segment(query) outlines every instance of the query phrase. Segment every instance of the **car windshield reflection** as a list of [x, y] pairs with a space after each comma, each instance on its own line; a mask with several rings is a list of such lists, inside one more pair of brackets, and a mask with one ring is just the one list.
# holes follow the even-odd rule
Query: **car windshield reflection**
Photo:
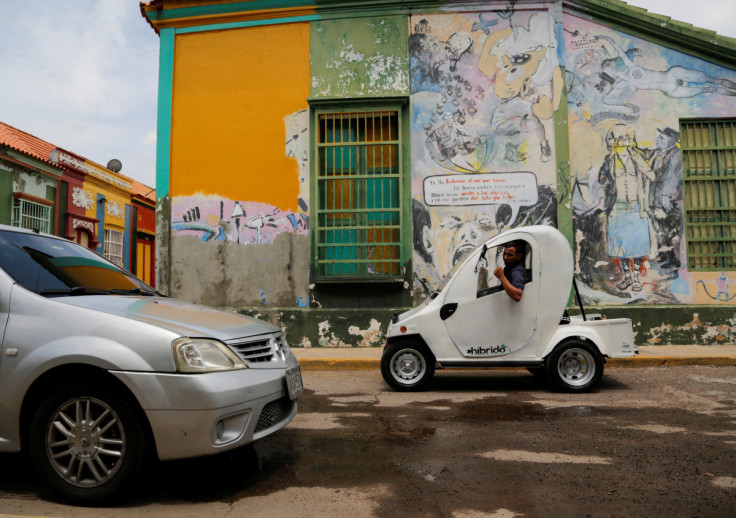
[[94, 252], [75, 243], [30, 234], [0, 231], [0, 267], [24, 288], [44, 296], [113, 295], [156, 295], [154, 290], [128, 272]]

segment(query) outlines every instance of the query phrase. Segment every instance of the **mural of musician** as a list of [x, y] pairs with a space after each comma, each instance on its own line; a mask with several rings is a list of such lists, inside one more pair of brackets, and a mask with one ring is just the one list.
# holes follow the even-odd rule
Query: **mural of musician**
[[599, 183], [606, 187], [606, 211], [607, 217], [606, 252], [609, 257], [615, 258], [620, 262], [622, 279], [616, 286], [621, 291], [630, 289], [635, 292], [642, 291], [642, 284], [639, 276], [644, 258], [650, 256], [652, 247], [650, 232], [649, 201], [646, 195], [649, 189], [649, 183], [655, 181], [655, 176], [645, 158], [643, 151], [638, 147], [633, 129], [629, 126], [622, 124], [616, 124], [609, 131], [606, 138], [606, 144], [609, 151], [599, 172]]

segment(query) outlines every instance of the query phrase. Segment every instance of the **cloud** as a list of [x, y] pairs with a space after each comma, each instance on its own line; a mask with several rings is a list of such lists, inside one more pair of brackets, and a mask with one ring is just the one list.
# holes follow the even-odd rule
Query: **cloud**
[[72, 2], [59, 2], [55, 0], [3, 0], [0, 7], [0, 68], [4, 73], [0, 85], [0, 120], [103, 165], [113, 157], [123, 161], [123, 173], [152, 187], [155, 183], [155, 144], [159, 38], [141, 16], [138, 2], [131, 0], [76, 0]]
[[698, 27], [716, 31], [720, 35], [736, 38], [736, 24], [732, 23], [736, 15], [736, 2], [732, 0], [710, 0], [705, 4], [698, 4], [690, 0], [625, 0], [628, 4], [644, 8], [650, 12], [668, 16], [676, 20], [686, 22]]

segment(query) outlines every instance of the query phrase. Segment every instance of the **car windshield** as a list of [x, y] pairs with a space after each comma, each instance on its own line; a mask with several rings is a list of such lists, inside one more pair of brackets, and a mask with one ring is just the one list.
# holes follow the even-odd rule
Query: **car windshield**
[[152, 295], [157, 292], [132, 275], [96, 253], [72, 242], [40, 235], [0, 230], [0, 267], [21, 286], [36, 293], [47, 296], [108, 294], [129, 294]]

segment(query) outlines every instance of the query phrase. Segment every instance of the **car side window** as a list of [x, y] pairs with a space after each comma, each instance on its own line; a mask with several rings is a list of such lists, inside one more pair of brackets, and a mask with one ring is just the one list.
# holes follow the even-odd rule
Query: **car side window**
[[[502, 245], [487, 249], [485, 254], [481, 256], [476, 267], [478, 277], [477, 282], [477, 290], [476, 297], [481, 297], [504, 291], [500, 281], [493, 272], [497, 266], [504, 267], [503, 258], [503, 252], [505, 247]], [[531, 248], [527, 242], [525, 249], [523, 264], [527, 275], [527, 282], [532, 281], [532, 261]]]
[[502, 259], [503, 247], [494, 247], [488, 249], [484, 255], [480, 258], [476, 269], [478, 277], [477, 282], [477, 290], [476, 297], [482, 297], [495, 293], [503, 289], [499, 280], [493, 273], [497, 265], [502, 264]]

